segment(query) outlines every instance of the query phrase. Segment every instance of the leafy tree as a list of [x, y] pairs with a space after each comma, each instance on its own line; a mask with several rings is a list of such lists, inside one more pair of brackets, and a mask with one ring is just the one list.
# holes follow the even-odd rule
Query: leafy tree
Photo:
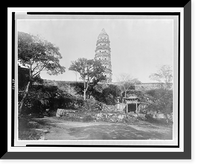
[[150, 111], [156, 111], [157, 113], [159, 112], [163, 113], [166, 117], [168, 123], [168, 114], [171, 114], [173, 111], [173, 91], [171, 90], [167, 90], [162, 88], [160, 89], [150, 90], [146, 92], [146, 93], [151, 96], [149, 97], [150, 99], [148, 107], [147, 105], [147, 110]]
[[109, 85], [107, 88], [103, 89], [102, 95], [104, 96], [104, 102], [109, 105], [114, 105], [116, 102], [117, 97], [121, 96], [120, 95], [120, 91], [121, 92], [119, 88], [117, 87], [119, 86], [113, 85]]
[[83, 100], [76, 97], [68, 93], [61, 88], [57, 86], [51, 85], [46, 85], [42, 84], [44, 85], [34, 85], [30, 88], [24, 103], [23, 109], [21, 115], [24, 111], [27, 114], [33, 114], [41, 116], [43, 115], [46, 109], [48, 109], [48, 111], [54, 111], [58, 108], [60, 108], [69, 109], [67, 108], [73, 109], [78, 108], [78, 107], [83, 105]]
[[56, 75], [65, 71], [65, 67], [61, 66], [58, 60], [62, 58], [62, 57], [59, 51], [59, 48], [54, 46], [53, 44], [45, 40], [40, 39], [38, 36], [34, 36], [23, 32], [18, 32], [18, 65], [20, 66], [28, 69], [28, 81], [22, 98], [19, 106], [19, 110], [20, 112], [23, 106], [24, 102], [24, 101], [29, 91], [29, 88], [33, 81], [35, 81], [39, 76], [41, 72], [41, 71], [45, 70], [48, 74], [52, 75]]
[[150, 78], [161, 83], [161, 87], [158, 89], [150, 90], [146, 92], [150, 97], [149, 105], [147, 106], [147, 110], [150, 110], [163, 113], [166, 117], [168, 123], [168, 114], [171, 114], [173, 111], [173, 92], [171, 89], [171, 84], [173, 80], [172, 70], [170, 66], [167, 65], [163, 65], [157, 72], [150, 75]]
[[129, 90], [129, 88], [133, 86], [134, 88], [135, 84], [141, 83], [137, 78], [133, 78], [131, 75], [127, 74], [121, 74], [118, 79], [119, 84], [120, 88], [122, 91], [123, 93], [124, 91], [124, 97], [128, 96], [127, 95], [127, 91]]
[[71, 67], [70, 65], [69, 70], [71, 70], [79, 73], [82, 80], [83, 80], [84, 84], [84, 90], [83, 88], [84, 96], [84, 100], [86, 100], [86, 94], [88, 89], [90, 85], [93, 86], [95, 86], [98, 82], [106, 79], [105, 75], [104, 77], [105, 67], [104, 68], [99, 60], [92, 60], [94, 59], [88, 60], [84, 58], [80, 58], [76, 61], [72, 62]]
[[157, 72], [150, 75], [150, 79], [155, 80], [153, 81], [157, 81], [163, 84], [165, 84], [161, 86], [166, 86], [166, 88], [170, 88], [171, 86], [171, 84], [173, 80], [172, 70], [170, 66], [168, 65], [163, 65]]

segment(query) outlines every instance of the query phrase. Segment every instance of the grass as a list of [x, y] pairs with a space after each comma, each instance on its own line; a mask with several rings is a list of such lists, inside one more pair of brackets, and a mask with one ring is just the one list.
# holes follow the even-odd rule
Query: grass
[[[59, 124], [61, 120], [72, 121], [80, 122], [80, 125], [87, 121], [90, 126], [78, 127], [74, 127], [72, 128], [66, 127], [66, 135], [68, 132], [70, 136], [84, 139], [143, 139], [170, 139], [172, 135], [171, 134], [171, 130], [172, 123], [165, 124], [167, 123], [151, 118], [147, 118], [147, 120], [142, 120], [133, 116], [129, 116], [122, 121], [118, 123], [112, 122], [107, 118], [99, 121], [101, 124], [95, 125], [94, 124], [96, 112], [79, 112], [58, 118], [56, 117], [50, 117], [54, 120], [50, 120], [47, 118], [39, 118], [27, 117], [19, 118], [19, 139], [24, 140], [39, 140], [44, 133], [40, 131], [35, 130], [36, 128], [45, 129], [50, 130], [48, 129], [55, 128], [56, 130], [60, 130], [60, 126], [58, 126], [57, 121]], [[60, 137], [64, 136], [62, 131], [62, 133], [60, 133]], [[55, 132], [55, 136], [59, 133]], [[157, 131], [159, 128], [161, 132]], [[117, 112], [112, 114], [118, 114]], [[137, 127], [141, 129], [137, 130]], [[102, 122], [108, 122], [106, 123], [101, 123]], [[119, 113], [120, 115], [123, 113]], [[164, 130], [164, 132], [161, 131]]]
[[119, 124], [113, 124], [111, 125], [96, 125], [84, 127], [78, 127], [70, 128], [69, 134], [72, 136], [79, 137], [85, 137], [83, 136], [87, 135], [87, 137], [82, 139], [92, 139], [90, 140], [99, 139], [104, 139], [109, 140], [113, 139], [122, 140], [136, 140], [155, 139], [172, 139], [172, 136], [170, 131], [168, 134], [159, 133], [155, 131], [148, 132], [135, 129], [127, 125]]
[[[18, 128], [19, 138], [21, 140], [37, 140], [41, 139], [42, 135], [43, 137], [44, 132], [40, 131], [39, 130], [45, 127], [47, 127], [52, 123], [48, 123], [50, 122], [42, 119], [44, 118], [37, 118], [37, 120], [31, 116], [22, 116], [24, 117], [19, 117], [19, 130]], [[41, 119], [43, 120], [40, 120]]]
[[22, 117], [24, 118], [19, 118], [19, 139], [22, 140], [36, 140], [40, 139], [40, 138], [42, 134], [39, 132], [34, 130], [34, 128], [38, 128], [38, 125], [36, 124], [32, 124], [30, 123], [31, 119], [32, 118], [26, 117]]
[[156, 125], [167, 126], [172, 126], [173, 124], [172, 120], [171, 122], [170, 120], [167, 124], [167, 121], [164, 119], [159, 119], [151, 118], [147, 118], [146, 122], [147, 120], [148, 122]]

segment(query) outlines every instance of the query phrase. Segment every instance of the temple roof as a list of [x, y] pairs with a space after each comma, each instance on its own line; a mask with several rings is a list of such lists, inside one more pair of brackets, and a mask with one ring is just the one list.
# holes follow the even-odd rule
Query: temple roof
[[108, 36], [108, 35], [105, 30], [104, 27], [99, 35], [100, 36]]
[[104, 27], [101, 32], [101, 34], [107, 34], [105, 31]]

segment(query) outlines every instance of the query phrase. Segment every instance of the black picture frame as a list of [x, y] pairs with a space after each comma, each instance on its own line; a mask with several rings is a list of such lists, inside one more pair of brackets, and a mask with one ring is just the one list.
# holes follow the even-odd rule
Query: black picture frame
[[[1, 122], [4, 132], [5, 133], [1, 136], [3, 140], [0, 149], [1, 153], [0, 155], [1, 159], [191, 159], [191, 1], [189, 0], [187, 2], [176, 5], [163, 3], [160, 7], [180, 7], [184, 9], [184, 40], [183, 38], [184, 44], [184, 104], [184, 145], [184, 152], [9, 152], [7, 148], [8, 142], [7, 135], [7, 131], [8, 127], [7, 122], [8, 117], [7, 112], [4, 112], [1, 117]], [[146, 7], [158, 7], [153, 5], [145, 6]], [[145, 7], [140, 5], [136, 7]], [[14, 112], [14, 107], [12, 107], [12, 111]], [[12, 51], [12, 55], [14, 55], [14, 51]], [[12, 42], [14, 46], [14, 41], [12, 41]], [[11, 92], [14, 94], [14, 91]], [[14, 127], [14, 125], [11, 126]], [[14, 72], [14, 67], [13, 70]]]

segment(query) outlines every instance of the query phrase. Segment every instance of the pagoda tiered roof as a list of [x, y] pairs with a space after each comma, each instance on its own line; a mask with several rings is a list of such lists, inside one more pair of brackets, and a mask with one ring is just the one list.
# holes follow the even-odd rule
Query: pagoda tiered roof
[[97, 46], [95, 52], [99, 50], [106, 50], [111, 51], [110, 47], [108, 46]]
[[110, 43], [109, 39], [98, 39], [96, 45], [98, 45], [100, 43], [105, 43], [110, 44]]
[[110, 52], [111, 52], [109, 37], [107, 33], [106, 34], [105, 29], [102, 29], [102, 30], [98, 37], [96, 44], [95, 55], [95, 59], [100, 60], [102, 64], [106, 69], [105, 68], [105, 73], [107, 80], [106, 78], [107, 83], [108, 81], [111, 82], [112, 80], [112, 73], [111, 58], [110, 60], [111, 56]]
[[110, 57], [111, 56], [110, 53], [104, 52], [100, 52], [95, 54], [95, 58], [98, 57]]

